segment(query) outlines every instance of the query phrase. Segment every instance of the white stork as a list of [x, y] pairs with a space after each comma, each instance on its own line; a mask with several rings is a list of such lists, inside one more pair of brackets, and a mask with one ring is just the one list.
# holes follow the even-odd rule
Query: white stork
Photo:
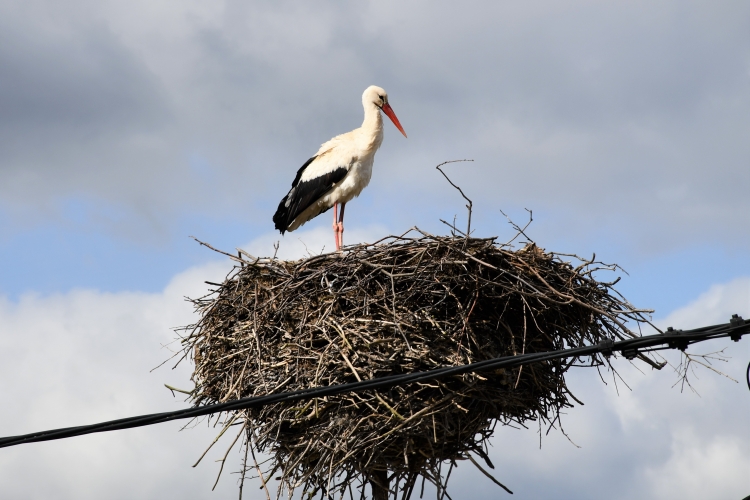
[[[407, 136], [388, 102], [388, 96], [384, 89], [376, 86], [369, 86], [363, 93], [364, 120], [361, 127], [333, 138], [322, 145], [316, 154], [299, 169], [288, 193], [281, 201], [273, 218], [275, 226], [283, 235], [285, 231], [293, 231], [311, 219], [333, 207], [333, 225], [336, 249], [338, 252], [343, 244], [343, 222], [346, 203], [360, 194], [370, 181], [375, 154], [383, 139], [383, 122], [380, 110], [387, 115], [402, 134]], [[337, 206], [341, 204], [340, 215], [337, 219]]]

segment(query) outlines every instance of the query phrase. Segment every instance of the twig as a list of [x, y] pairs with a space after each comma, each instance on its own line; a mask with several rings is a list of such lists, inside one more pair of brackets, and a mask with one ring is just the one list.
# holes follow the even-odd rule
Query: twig
[[165, 383], [164, 386], [171, 391], [172, 391], [172, 395], [174, 396], [174, 392], [178, 392], [183, 393], [188, 395], [192, 395], [194, 393], [195, 389], [194, 389], [190, 391], [184, 390], [177, 388]]
[[496, 484], [502, 488], [510, 494], [514, 493], [507, 487], [501, 483], [488, 472], [477, 462], [469, 455], [467, 454], [467, 458], [486, 476]]
[[509, 245], [520, 235], [524, 235], [529, 243], [533, 243], [533, 240], [527, 235], [526, 235], [525, 231], [533, 221], [533, 213], [531, 210], [524, 208], [529, 214], [529, 220], [523, 228], [519, 226], [506, 215], [501, 209], [500, 211], [506, 218], [510, 224], [516, 232], [515, 236], [504, 244]]
[[212, 488], [212, 492], [218, 484], [220, 478], [227, 458], [229, 453], [239, 439], [239, 437], [245, 432], [245, 428], [243, 424], [243, 426], [227, 450], [225, 454], [221, 460], [220, 459], [221, 464], [219, 472], [218, 472], [216, 480]]
[[465, 234], [467, 238], [471, 233], [471, 226], [472, 208], [473, 204], [471, 200], [465, 195], [461, 188], [452, 182], [451, 180], [440, 167], [447, 164], [459, 162], [473, 162], [473, 159], [463, 159], [461, 160], [456, 160], [446, 161], [436, 166], [436, 167], [451, 185], [459, 191], [462, 196], [468, 203], [466, 207], [468, 210], [468, 215], [467, 230]]
[[216, 252], [227, 256], [231, 259], [237, 262], [244, 264], [247, 262], [240, 258], [236, 256], [227, 252], [217, 249], [209, 244], [202, 241], [193, 236], [189, 236], [201, 245], [206, 247]]
[[266, 481], [263, 476], [263, 474], [257, 461], [254, 450], [253, 438], [255, 430], [251, 426], [249, 430], [249, 436], [247, 439], [247, 445], [250, 449], [254, 464], [259, 477], [261, 481], [261, 485], [265, 492], [267, 500], [270, 500], [270, 494], [268, 489], [266, 485]]
[[235, 413], [225, 426], [222, 429], [219, 434], [215, 437], [213, 441], [192, 466], [193, 467], [197, 467], [202, 460], [208, 452], [220, 439], [229, 427], [240, 417], [241, 413]]

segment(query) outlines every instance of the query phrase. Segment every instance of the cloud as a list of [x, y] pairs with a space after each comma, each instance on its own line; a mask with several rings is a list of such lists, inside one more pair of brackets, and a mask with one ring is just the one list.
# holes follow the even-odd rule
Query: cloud
[[[402, 141], [390, 128], [376, 164], [371, 222], [384, 214], [400, 225], [425, 224], [422, 218], [439, 209], [446, 188], [431, 168], [441, 160], [471, 156], [478, 161], [460, 182], [481, 203], [550, 211], [552, 220], [543, 230], [578, 237], [589, 234], [591, 227], [615, 227], [638, 252], [659, 251], [721, 235], [726, 244], [748, 247], [747, 235], [730, 229], [750, 224], [750, 206], [742, 194], [750, 182], [747, 168], [750, 96], [747, 85], [747, 4], [731, 3], [715, 8], [634, 2], [597, 6], [586, 1], [563, 5], [542, 1], [513, 5], [473, 2], [364, 3], [345, 7], [333, 2], [306, 3], [167, 2], [163, 4], [77, 1], [64, 10], [38, 0], [21, 9], [11, 1], [0, 5], [4, 27], [0, 66], [5, 92], [0, 128], [7, 132], [0, 162], [0, 189], [5, 207], [25, 216], [55, 218], [60, 202], [76, 195], [94, 202], [95, 212], [111, 204], [142, 228], [141, 233], [119, 232], [117, 238], [144, 238], [147, 232], [169, 232], [170, 223], [189, 212], [216, 215], [266, 212], [286, 189], [295, 170], [325, 139], [360, 124], [359, 94], [371, 82], [386, 86], [411, 139]], [[399, 199], [399, 212], [387, 209], [393, 198]], [[588, 224], [566, 224], [571, 216]]]
[[[145, 375], [163, 356], [157, 345], [170, 339], [169, 327], [189, 322], [190, 313], [180, 296], [197, 292], [193, 284], [220, 279], [225, 267], [192, 269], [165, 284], [171, 274], [206, 257], [185, 251], [184, 235], [193, 234], [227, 249], [255, 234], [258, 238], [244, 248], [258, 255], [271, 255], [275, 240], [284, 259], [330, 250], [332, 237], [325, 217], [284, 238], [269, 234], [271, 214], [301, 164], [324, 140], [361, 123], [360, 92], [372, 82], [385, 87], [410, 139], [387, 128], [370, 187], [348, 209], [346, 242], [368, 241], [415, 224], [429, 230], [463, 210], [462, 200], [433, 168], [439, 161], [470, 157], [477, 161], [447, 170], [475, 202], [474, 225], [480, 234], [497, 233], [497, 207], [524, 219], [523, 206], [534, 210], [533, 238], [577, 252], [608, 250], [631, 270], [636, 260], [661, 255], [663, 259], [639, 289], [655, 288], [654, 279], [693, 291], [720, 274], [725, 281], [659, 322], [682, 329], [724, 321], [734, 312], [749, 317], [747, 278], [728, 279], [746, 263], [750, 207], [747, 195], [750, 119], [748, 4], [737, 1], [708, 6], [637, 1], [614, 3], [528, 1], [523, 3], [384, 1], [353, 4], [288, 2], [98, 1], [0, 0], [0, 233], [3, 291], [31, 291], [0, 303], [0, 336], [10, 356], [0, 366], [4, 392], [14, 404], [0, 407], [0, 421], [16, 432], [163, 408], [162, 372]], [[616, 391], [585, 372], [571, 374], [571, 384], [588, 405], [570, 411], [566, 426], [581, 451], [553, 432], [539, 452], [535, 433], [501, 429], [493, 456], [502, 479], [531, 497], [563, 492], [565, 497], [667, 496], [678, 477], [698, 478], [707, 490], [691, 483], [686, 497], [712, 490], [741, 498], [741, 486], [718, 473], [723, 455], [746, 465], [747, 435], [741, 430], [747, 391], [726, 379], [699, 371], [699, 397], [670, 388], [675, 379], [669, 372], [642, 375], [622, 367], [632, 391]], [[136, 496], [200, 495], [215, 468], [186, 469], [212, 432], [178, 434], [169, 426], [2, 450], [0, 474], [18, 498], [106, 496], [139, 488]], [[729, 344], [727, 373], [741, 380], [748, 352], [744, 342]], [[460, 467], [456, 484], [482, 492], [486, 481]], [[83, 282], [114, 290], [148, 286], [152, 293], [76, 289]], [[695, 470], [701, 456], [709, 457], [713, 469]], [[699, 265], [689, 284], [683, 267]], [[34, 289], [67, 291], [40, 295]], [[489, 483], [485, 495], [497, 494]]]
[[[16, 301], [0, 298], [0, 338], [5, 360], [0, 365], [0, 392], [5, 402], [0, 408], [1, 435], [8, 436], [187, 407], [182, 397], [173, 398], [163, 384], [189, 389], [191, 366], [186, 361], [172, 371], [175, 360], [150, 373], [179, 348], [172, 328], [189, 324], [197, 320], [185, 297], [200, 297], [208, 291], [205, 281], [221, 282], [233, 265], [224, 259], [197, 266], [177, 274], [160, 293], [125, 292], [111, 293], [81, 289], [53, 295], [25, 294]], [[75, 439], [13, 447], [0, 450], [0, 479], [4, 497], [23, 499], [50, 498], [69, 499], [108, 498], [212, 498], [236, 495], [236, 474], [240, 464], [238, 452], [231, 455], [217, 492], [210, 492], [219, 467], [214, 461], [221, 458], [228, 443], [222, 442], [197, 469], [190, 468], [219, 431], [202, 422], [185, 431], [177, 432], [186, 422], [180, 421], [151, 427], [85, 436]], [[280, 245], [279, 254], [292, 259], [330, 247], [331, 229], [293, 232]], [[270, 234], [242, 246], [262, 256], [271, 255], [278, 235]], [[385, 233], [381, 227], [350, 231], [354, 237], [373, 241]], [[244, 498], [255, 498], [255, 487]]]
[[[333, 240], [333, 232], [331, 227], [317, 227], [312, 229], [298, 230], [291, 233], [287, 232], [284, 236], [274, 233], [265, 234], [255, 239], [243, 249], [258, 257], [272, 256], [275, 251], [274, 244], [279, 243], [277, 257], [281, 259], [292, 260], [315, 255], [332, 252], [335, 247]], [[344, 236], [344, 245], [366, 243], [373, 243], [391, 234], [382, 226], [375, 225], [362, 228], [345, 229]], [[328, 212], [322, 217], [328, 217]]]
[[[750, 462], [750, 434], [744, 418], [750, 409], [747, 387], [702, 369], [692, 381], [701, 396], [672, 386], [678, 377], [670, 370], [642, 372], [621, 361], [616, 365], [633, 392], [606, 375], [607, 386], [590, 370], [573, 370], [567, 379], [571, 389], [587, 406], [572, 408], [562, 417], [566, 432], [581, 448], [574, 447], [558, 430], [543, 434], [541, 450], [537, 429], [498, 428], [491, 451], [497, 478], [516, 491], [514, 498], [696, 498], [739, 498], [748, 493], [743, 471]], [[4, 436], [183, 407], [186, 403], [171, 397], [162, 384], [189, 387], [189, 366], [185, 362], [172, 372], [168, 366], [149, 372], [177, 348], [171, 328], [195, 321], [185, 297], [205, 294], [205, 281], [220, 281], [232, 265], [223, 260], [196, 266], [176, 275], [160, 293], [73, 291], [45, 296], [28, 293], [16, 301], [0, 300], [0, 331], [6, 357], [0, 368], [4, 404], [0, 409]], [[203, 498], [237, 494], [234, 472], [239, 466], [239, 456], [232, 452], [218, 492], [210, 492], [226, 442], [222, 442], [196, 470], [190, 467], [217, 432], [203, 423], [194, 429], [177, 432], [183, 422], [4, 449], [0, 452], [0, 479], [5, 494], [14, 498], [159, 498], [179, 496]], [[657, 321], [686, 329], [726, 320], [732, 312], [750, 317], [750, 278], [741, 278], [714, 286], [684, 307]], [[292, 260], [329, 247], [330, 231], [327, 227], [288, 233], [280, 242], [279, 255]], [[453, 474], [451, 491], [474, 498], [497, 498], [496, 486], [465, 462]], [[746, 339], [736, 344], [723, 340], [691, 347], [690, 352], [708, 352], [726, 347], [731, 359], [718, 368], [741, 381], [750, 353]], [[269, 255], [279, 235], [267, 234], [241, 247], [257, 255]], [[386, 233], [382, 227], [351, 230], [353, 239], [372, 242]], [[255, 487], [247, 488], [247, 498], [256, 498]]]
[[83, 194], [96, 198], [119, 185], [128, 184], [137, 178], [141, 182], [155, 179], [154, 163], [161, 160], [154, 155], [155, 136], [169, 121], [169, 102], [161, 86], [139, 58], [102, 23], [73, 22], [65, 13], [60, 13], [60, 22], [53, 28], [35, 17], [39, 14], [33, 9], [10, 9], [5, 5], [0, 7], [3, 42], [0, 46], [0, 76], [3, 82], [3, 91], [0, 95], [0, 168], [4, 203], [22, 207], [28, 203], [47, 207], [51, 197]]
[[745, 447], [747, 443], [746, 439], [739, 440], [732, 434], [715, 436], [707, 440], [696, 434], [695, 429], [674, 431], [671, 453], [667, 462], [653, 469], [647, 468], [645, 478], [653, 488], [653, 498], [665, 499], [680, 498], [711, 498], [717, 496], [729, 498], [743, 498], [748, 492], [747, 482], [740, 480], [750, 466], [750, 455]]
[[[576, 448], [557, 430], [543, 435], [541, 441], [536, 428], [527, 430], [499, 429], [496, 433], [490, 455], [496, 467], [494, 475], [515, 492], [514, 498], [575, 498], [579, 499], [674, 498], [694, 499], [713, 498], [742, 498], [750, 493], [744, 470], [750, 461], [750, 434], [745, 417], [750, 409], [750, 396], [744, 378], [750, 354], [749, 338], [736, 343], [723, 339], [689, 347], [689, 353], [705, 353], [723, 349], [730, 358], [727, 363], [718, 363], [717, 368], [740, 382], [736, 383], [705, 369], [698, 369], [691, 379], [699, 395], [672, 385], [679, 379], [669, 367], [659, 372], [648, 370], [643, 373], [621, 360], [616, 366], [632, 391], [620, 384], [616, 390], [611, 376], [605, 373], [606, 387], [591, 369], [574, 370], [567, 377], [569, 388], [586, 404], [569, 410], [563, 418], [564, 430], [580, 448]], [[716, 285], [690, 303], [657, 322], [661, 325], [669, 324], [682, 328], [693, 328], [726, 321], [735, 312], [750, 318], [750, 278], [739, 278], [728, 283]], [[470, 465], [461, 464], [454, 474], [452, 492], [473, 491], [472, 498], [496, 498], [500, 491]], [[667, 357], [675, 364], [680, 359], [673, 353]]]
[[[204, 265], [179, 274], [162, 293], [103, 293], [92, 290], [78, 290], [50, 296], [26, 295], [16, 302], [0, 300], [0, 329], [4, 355], [0, 370], [4, 403], [0, 409], [3, 435], [21, 434], [38, 430], [70, 426], [183, 407], [182, 398], [173, 399], [162, 383], [190, 388], [189, 373], [185, 364], [173, 372], [167, 367], [148, 373], [175, 350], [173, 327], [187, 324], [193, 320], [190, 305], [184, 301], [183, 295], [199, 296], [206, 288], [204, 279], [220, 280], [228, 266], [222, 262]], [[202, 467], [191, 469], [190, 465], [197, 459], [216, 431], [203, 424], [192, 430], [177, 432], [185, 422], [175, 422], [154, 427], [82, 437], [74, 440], [35, 444], [5, 449], [0, 454], [0, 478], [4, 497], [23, 499], [50, 498], [163, 498], [177, 495], [192, 498], [209, 498], [213, 475], [217, 472], [212, 454]], [[226, 476], [218, 494], [234, 494], [234, 480]]]
[[738, 314], [750, 319], [750, 278], [742, 277], [725, 284], [718, 284], [713, 286], [689, 304], [672, 312], [660, 322], [664, 326], [672, 326], [686, 329], [703, 325], [726, 322], [732, 314]]

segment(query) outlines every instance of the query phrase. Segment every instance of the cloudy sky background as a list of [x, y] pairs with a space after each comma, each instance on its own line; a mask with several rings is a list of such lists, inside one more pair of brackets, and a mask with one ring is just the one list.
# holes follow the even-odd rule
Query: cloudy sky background
[[[629, 270], [619, 288], [635, 305], [654, 308], [657, 323], [685, 329], [725, 321], [734, 312], [750, 318], [750, 6], [747, 2], [461, 2], [204, 2], [10, 1], [0, 0], [0, 258], [0, 346], [0, 436], [182, 407], [161, 384], [188, 386], [189, 366], [148, 372], [167, 356], [173, 328], [194, 319], [183, 297], [204, 292], [203, 281], [221, 279], [231, 265], [188, 239], [189, 234], [228, 250], [240, 246], [262, 256], [273, 253], [272, 213], [300, 165], [327, 139], [361, 124], [360, 94], [369, 84], [383, 85], [409, 137], [405, 139], [388, 123], [370, 187], [347, 210], [347, 242], [371, 241], [416, 225], [432, 232], [445, 232], [438, 218], [466, 217], [461, 200], [433, 167], [446, 159], [473, 158], [447, 169], [475, 202], [474, 221], [477, 235], [513, 236], [501, 209], [520, 223], [534, 210], [530, 236], [546, 249], [596, 256]], [[741, 498], [750, 493], [750, 394], [744, 385], [701, 371], [697, 395], [671, 387], [677, 378], [669, 371], [640, 373], [622, 365], [633, 393], [606, 386], [588, 370], [571, 374], [570, 384], [587, 406], [572, 409], [563, 423], [578, 449], [554, 431], [539, 445], [536, 431], [501, 430], [493, 442], [497, 476], [521, 498]], [[189, 468], [214, 435], [204, 426], [179, 433], [180, 424], [0, 450], [0, 490], [15, 498], [223, 498], [236, 494], [235, 478], [227, 474], [211, 494], [218, 453], [196, 469]], [[331, 249], [330, 222], [326, 216], [281, 239], [282, 257]], [[453, 498], [493, 498], [501, 492], [463, 463], [452, 481]], [[695, 352], [725, 348], [732, 359], [722, 369], [742, 382], [750, 353], [747, 340], [694, 347]], [[245, 498], [262, 498], [252, 487]]]

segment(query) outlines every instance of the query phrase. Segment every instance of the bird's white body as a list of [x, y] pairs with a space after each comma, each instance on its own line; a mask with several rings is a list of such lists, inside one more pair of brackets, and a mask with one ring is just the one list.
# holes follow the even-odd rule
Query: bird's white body
[[322, 145], [316, 154], [316, 159], [305, 169], [300, 178], [300, 183], [317, 178], [342, 166], [348, 171], [342, 180], [334, 184], [333, 188], [295, 218], [287, 231], [292, 231], [319, 214], [331, 208], [336, 203], [345, 203], [358, 196], [371, 180], [375, 154], [383, 140], [383, 121], [379, 109], [372, 103], [369, 108], [365, 106], [365, 118], [361, 127], [333, 138]]
[[[366, 89], [361, 99], [364, 109], [364, 118], [362, 126], [350, 132], [337, 136], [323, 144], [315, 155], [300, 168], [289, 192], [281, 201], [273, 218], [276, 227], [282, 234], [286, 231], [293, 231], [311, 219], [333, 207], [334, 211], [334, 231], [336, 235], [336, 248], [340, 248], [343, 238], [343, 216], [345, 203], [358, 196], [371, 180], [375, 154], [383, 140], [383, 121], [380, 111], [384, 112], [401, 132], [406, 135], [388, 102], [387, 94], [381, 87], [371, 86]], [[336, 207], [341, 204], [341, 219], [336, 219]]]

